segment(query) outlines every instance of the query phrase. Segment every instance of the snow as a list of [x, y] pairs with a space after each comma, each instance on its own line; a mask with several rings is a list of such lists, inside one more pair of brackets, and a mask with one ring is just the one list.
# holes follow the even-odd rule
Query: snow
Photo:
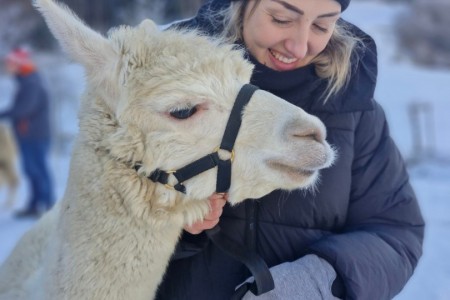
[[[344, 18], [354, 23], [373, 36], [378, 45], [379, 59], [379, 79], [375, 97], [384, 108], [390, 124], [391, 132], [405, 158], [418, 158], [418, 163], [410, 166], [411, 182], [417, 194], [426, 223], [426, 233], [424, 243], [424, 253], [413, 276], [404, 289], [394, 300], [408, 300], [425, 299], [440, 300], [449, 299], [450, 291], [450, 260], [448, 256], [450, 252], [450, 183], [450, 141], [449, 137], [450, 123], [448, 116], [450, 109], [450, 72], [437, 69], [433, 70], [413, 65], [409, 60], [397, 52], [392, 25], [397, 15], [406, 9], [400, 4], [385, 4], [373, 1], [354, 1], [344, 13]], [[22, 234], [33, 225], [33, 221], [13, 220], [11, 212], [1, 208], [5, 193], [4, 189], [0, 189], [0, 262], [6, 258]], [[51, 162], [56, 188], [57, 197], [61, 198], [64, 192], [68, 172], [70, 151], [59, 151], [52, 152]], [[408, 112], [411, 103], [421, 103], [428, 106], [428, 110], [422, 111], [420, 129], [423, 134], [426, 151], [421, 153], [414, 151], [414, 141]], [[14, 86], [10, 80], [0, 77], [0, 109], [6, 107]], [[83, 73], [78, 67], [68, 64], [66, 71], [61, 73], [69, 78], [67, 82], [73, 82], [77, 89], [82, 88]], [[71, 133], [76, 127], [74, 109], [63, 108], [65, 117], [59, 118], [62, 128], [70, 128]], [[23, 206], [27, 193], [27, 185], [22, 182], [17, 199], [16, 208]], [[77, 90], [71, 94], [79, 94]]]

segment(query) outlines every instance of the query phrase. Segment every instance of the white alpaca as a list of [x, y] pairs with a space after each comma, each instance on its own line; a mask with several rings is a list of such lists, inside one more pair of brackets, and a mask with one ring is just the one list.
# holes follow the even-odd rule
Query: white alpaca
[[6, 201], [2, 203], [1, 207], [7, 209], [11, 209], [14, 204], [16, 196], [15, 196], [17, 188], [19, 183], [19, 179], [18, 172], [16, 167], [17, 153], [17, 149], [15, 141], [7, 125], [0, 124], [0, 191], [4, 185], [7, 189], [6, 197]]
[[[87, 79], [87, 89], [81, 103], [79, 135], [74, 146], [67, 189], [62, 200], [23, 237], [0, 270], [0, 299], [38, 299], [42, 300], [81, 299], [136, 300], [153, 298], [184, 225], [201, 219], [209, 209], [207, 199], [215, 190], [217, 169], [213, 168], [185, 181], [186, 195], [138, 175], [133, 166], [142, 161], [140, 172], [148, 174], [157, 168], [165, 170], [177, 169], [209, 153], [220, 144], [227, 120], [238, 92], [251, 76], [252, 66], [243, 59], [241, 52], [191, 32], [159, 31], [151, 21], [145, 21], [137, 28], [122, 27], [114, 30], [107, 39], [88, 28], [68, 10], [49, 0], [35, 0], [55, 36], [74, 60], [85, 66]], [[318, 170], [331, 164], [333, 152], [325, 140], [325, 128], [318, 119], [266, 92], [257, 90], [242, 114], [242, 125], [236, 141], [229, 200], [233, 205], [248, 198], [258, 198], [278, 188], [289, 189], [309, 186], [316, 180]], [[170, 184], [177, 183], [171, 174]]]

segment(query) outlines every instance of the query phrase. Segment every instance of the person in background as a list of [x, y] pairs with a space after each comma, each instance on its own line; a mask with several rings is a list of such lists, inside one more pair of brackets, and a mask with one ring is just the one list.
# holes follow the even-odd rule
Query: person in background
[[275, 282], [275, 289], [258, 297], [248, 291], [242, 299], [343, 299], [374, 300], [390, 299], [400, 292], [412, 275], [422, 253], [424, 222], [402, 158], [390, 134], [383, 109], [374, 99], [377, 71], [377, 54], [374, 40], [358, 28], [342, 19], [341, 14], [349, 5], [349, 0], [209, 0], [199, 11], [196, 17], [172, 25], [179, 28], [197, 29], [208, 35], [223, 38], [245, 49], [247, 59], [255, 65], [251, 83], [278, 96], [320, 118], [327, 128], [327, 140], [337, 149], [338, 157], [333, 166], [322, 171], [319, 183], [313, 189], [288, 192], [276, 191], [260, 199], [250, 200], [233, 208], [226, 204], [226, 195], [215, 194], [210, 197], [211, 210], [204, 220], [185, 229], [159, 289], [157, 299], [229, 300], [237, 287], [247, 280], [251, 275], [243, 264], [224, 253], [208, 240], [205, 231], [219, 224], [223, 234], [260, 255], [268, 265]]
[[13, 102], [9, 110], [0, 112], [0, 119], [9, 119], [12, 124], [16, 140], [20, 150], [22, 164], [24, 173], [28, 177], [30, 190], [29, 195], [29, 200], [25, 209], [16, 213], [16, 217], [38, 217], [44, 212], [50, 209], [54, 203], [53, 189], [51, 177], [47, 160], [51, 144], [51, 139], [49, 113], [49, 101], [47, 92], [28, 51], [21, 48], [17, 48], [12, 51], [5, 57], [4, 61], [6, 70], [15, 77], [17, 83], [17, 87]]

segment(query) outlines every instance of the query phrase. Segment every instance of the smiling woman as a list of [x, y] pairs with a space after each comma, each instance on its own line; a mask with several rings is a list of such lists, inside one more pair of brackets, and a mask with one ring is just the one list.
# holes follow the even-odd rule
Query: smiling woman
[[312, 60], [324, 50], [328, 43], [340, 14], [340, 4], [334, 0], [322, 1], [305, 1], [301, 7], [279, 0], [272, 1], [263, 1], [246, 11], [244, 18], [243, 35], [243, 40], [247, 48], [257, 60], [272, 69], [279, 71], [287, 71], [308, 65]]
[[[332, 167], [321, 172], [320, 179], [315, 186], [307, 191], [274, 192], [257, 200], [233, 207], [225, 204], [226, 196], [214, 195], [210, 197], [210, 213], [202, 221], [186, 227], [159, 291], [157, 299], [208, 299], [229, 300], [234, 294], [235, 289], [251, 277], [244, 266], [207, 241], [204, 230], [219, 224], [223, 233], [263, 257], [269, 267], [275, 282], [275, 289], [256, 298], [249, 290], [242, 298], [247, 299], [391, 299], [402, 289], [412, 274], [422, 253], [423, 229], [424, 225], [415, 195], [410, 185], [403, 160], [390, 136], [383, 110], [374, 99], [377, 69], [376, 47], [372, 38], [353, 25], [341, 19], [341, 13], [349, 4], [350, 0], [209, 0], [199, 11], [197, 17], [174, 25], [183, 28], [196, 28], [208, 35], [217, 36], [244, 49], [246, 58], [255, 65], [251, 80], [252, 84], [272, 93], [318, 117], [326, 126], [328, 139], [339, 153]], [[307, 168], [299, 168], [292, 163], [295, 153], [287, 154], [290, 163], [270, 154], [284, 147], [276, 142], [267, 146], [268, 158], [264, 163], [280, 174], [280, 178], [287, 182], [298, 176], [307, 176]], [[291, 132], [286, 128], [279, 128], [279, 135], [291, 136], [301, 132], [311, 139], [316, 138], [303, 130]], [[252, 123], [257, 124], [272, 119], [267, 115], [261, 115]], [[249, 177], [253, 170], [246, 170]]]

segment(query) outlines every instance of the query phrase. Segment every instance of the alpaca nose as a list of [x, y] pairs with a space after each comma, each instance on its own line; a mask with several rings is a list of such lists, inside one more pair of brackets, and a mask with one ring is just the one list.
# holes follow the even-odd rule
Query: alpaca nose
[[287, 133], [289, 137], [296, 139], [296, 138], [309, 139], [320, 143], [324, 143], [326, 138], [326, 131], [324, 126], [319, 122], [312, 122], [306, 125], [305, 122], [295, 122], [288, 125]]
[[285, 132], [285, 136], [288, 146], [300, 152], [303, 159], [301, 163], [304, 169], [308, 169], [315, 170], [319, 168], [330, 167], [334, 160], [335, 160], [336, 154], [334, 150], [326, 140], [326, 129], [324, 124], [316, 117], [309, 116], [308, 118], [290, 122], [286, 131]]
[[324, 141], [322, 133], [319, 131], [314, 129], [310, 129], [302, 132], [297, 132], [293, 134], [293, 137], [296, 138], [306, 138], [317, 141], [317, 142], [321, 143]]

